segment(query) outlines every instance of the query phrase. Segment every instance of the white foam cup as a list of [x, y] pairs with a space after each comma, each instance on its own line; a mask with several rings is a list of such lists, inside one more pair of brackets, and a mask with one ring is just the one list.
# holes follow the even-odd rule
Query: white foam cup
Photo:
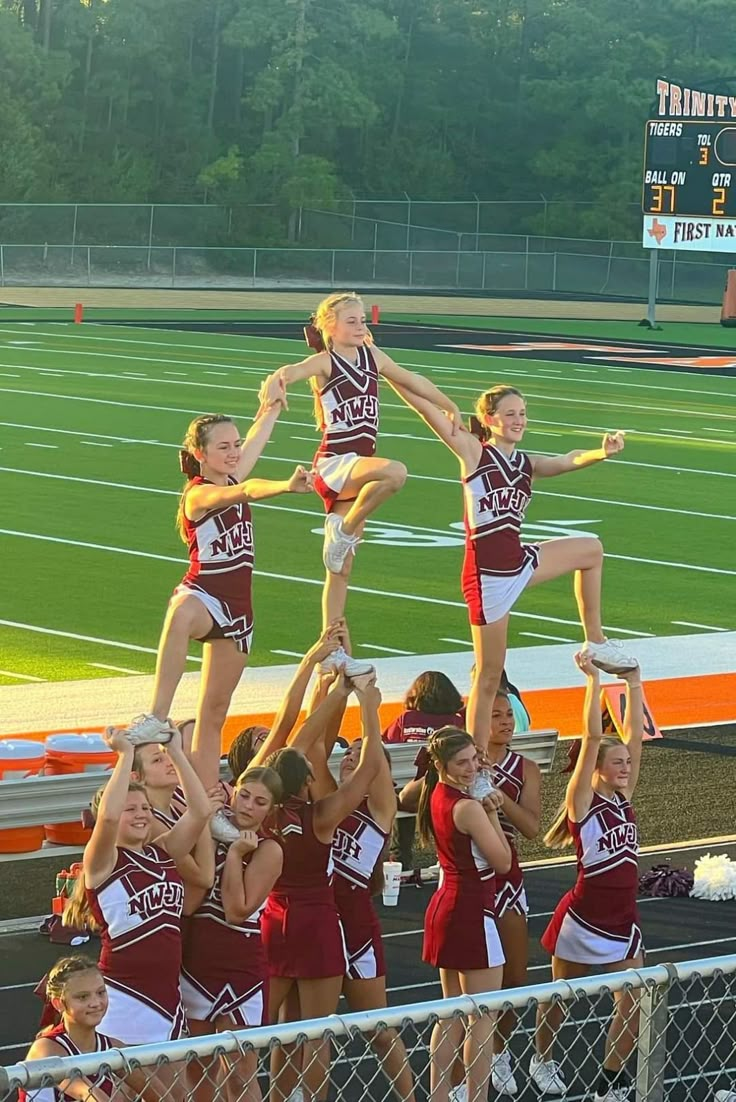
[[384, 906], [398, 906], [402, 866], [400, 862], [387, 861], [383, 863], [384, 884], [382, 897]]

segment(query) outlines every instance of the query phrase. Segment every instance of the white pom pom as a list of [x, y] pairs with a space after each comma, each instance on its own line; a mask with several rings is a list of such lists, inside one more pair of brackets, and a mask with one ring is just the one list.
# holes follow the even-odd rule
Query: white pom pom
[[719, 901], [736, 899], [736, 865], [725, 853], [713, 856], [707, 854], [696, 861], [694, 871], [694, 884], [690, 894], [694, 897], [714, 901]]

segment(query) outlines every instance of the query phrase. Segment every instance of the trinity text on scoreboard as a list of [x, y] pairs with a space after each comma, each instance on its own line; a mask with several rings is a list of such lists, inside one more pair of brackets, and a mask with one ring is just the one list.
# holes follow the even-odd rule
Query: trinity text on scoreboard
[[642, 180], [643, 244], [647, 247], [736, 253], [736, 96], [695, 89], [657, 80], [657, 117], [649, 119], [645, 125], [644, 167]]

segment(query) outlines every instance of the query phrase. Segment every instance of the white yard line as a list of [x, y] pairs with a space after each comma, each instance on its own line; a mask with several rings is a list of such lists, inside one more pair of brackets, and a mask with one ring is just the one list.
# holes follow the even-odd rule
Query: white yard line
[[463, 640], [451, 637], [441, 637], [439, 641], [460, 645], [472, 648], [473, 644], [470, 640]]
[[371, 651], [378, 651], [390, 654], [404, 656], [410, 656], [414, 653], [406, 650], [368, 643], [358, 643], [357, 646]]
[[282, 656], [295, 657], [301, 659], [304, 657], [302, 653], [289, 650], [279, 649], [275, 649], [270, 652], [273, 654]]
[[107, 671], [117, 672], [122, 674], [145, 675], [145, 671], [101, 663], [87, 663], [90, 667]]
[[672, 621], [673, 624], [677, 626], [682, 626], [698, 628], [709, 631], [718, 632], [729, 631], [730, 629], [721, 627], [717, 627], [710, 625], [705, 625], [700, 623], [681, 621]]
[[[98, 551], [160, 561], [172, 562], [186, 565], [187, 560], [177, 557], [77, 540], [67, 539], [60, 537], [0, 528], [0, 535], [5, 535], [68, 546], [73, 546]], [[352, 585], [351, 592], [373, 596], [462, 609], [466, 608], [465, 602], [385, 590], [379, 590]], [[324, 583], [322, 578], [316, 579], [271, 572], [255, 570], [254, 574], [261, 577], [322, 587]], [[529, 613], [512, 611], [511, 615], [540, 621], [570, 625], [577, 625], [578, 621]], [[604, 625], [604, 630], [636, 637], [651, 637], [651, 633]]]
[[57, 450], [59, 445], [55, 445], [33, 442], [29, 442], [25, 441], [25, 446], [33, 447], [37, 448]]
[[80, 443], [81, 445], [102, 447], [111, 448], [114, 446], [110, 443], [99, 441], [81, 440]]
[[[78, 403], [82, 402], [131, 409], [140, 409], [158, 412], [175, 412], [190, 415], [200, 413], [199, 409], [191, 407], [173, 407], [113, 400], [22, 389], [0, 387], [0, 393], [17, 394], [35, 397], [43, 397]], [[693, 473], [697, 475], [736, 478], [736, 473], [725, 472], [699, 468], [679, 467], [628, 460], [617, 458], [615, 461], [617, 465], [622, 465], [683, 473]], [[308, 428], [309, 422], [289, 422], [285, 424]], [[601, 430], [588, 427], [583, 430], [590, 434]], [[242, 411], [230, 413], [235, 418], [242, 417]], [[539, 422], [545, 424], [566, 424], [558, 422]], [[242, 392], [248, 388], [234, 388]], [[397, 405], [395, 408], [405, 409], [406, 407]], [[432, 440], [431, 436], [426, 438], [427, 442]], [[714, 443], [709, 439], [707, 443]], [[445, 479], [441, 481], [453, 481]]]
[[[114, 648], [132, 651], [157, 655], [157, 649], [153, 648], [65, 631], [4, 619], [0, 619], [0, 626], [5, 626], [47, 636], [59, 637], [108, 646]], [[202, 659], [196, 656], [187, 656], [187, 661], [201, 663]]]
[[0, 676], [3, 676], [20, 680], [34, 682], [43, 683], [46, 679], [34, 676], [0, 669]]
[[528, 637], [564, 643], [573, 643], [576, 641], [555, 635], [544, 634], [526, 631], [528, 632], [519, 632], [520, 635]]

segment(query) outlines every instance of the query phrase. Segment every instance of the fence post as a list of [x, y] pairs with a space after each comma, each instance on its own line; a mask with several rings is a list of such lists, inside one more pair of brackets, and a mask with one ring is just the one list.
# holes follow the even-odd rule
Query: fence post
[[552, 291], [557, 291], [557, 250], [553, 254], [553, 260], [552, 283]]
[[671, 299], [675, 300], [675, 268], [676, 264], [677, 250], [672, 250], [671, 278]]
[[155, 205], [151, 203], [151, 210], [149, 224], [149, 236], [148, 243], [147, 264], [147, 268], [150, 272], [151, 264], [152, 242]]
[[172, 249], [172, 289], [176, 284], [176, 260], [177, 248], [174, 246]]
[[665, 984], [648, 986], [643, 989], [639, 1004], [639, 1025], [637, 1047], [636, 1102], [663, 1102], [664, 1098], [666, 1049], [666, 1040], [668, 1021], [668, 996], [670, 988], [677, 979], [677, 971], [672, 964], [663, 964], [670, 977]]
[[476, 216], [475, 239], [475, 251], [479, 252], [479, 241], [480, 219], [480, 201], [478, 196], [474, 192], [474, 196], [476, 203]]
[[257, 251], [258, 251], [255, 247], [253, 250], [253, 260], [252, 283], [253, 287], [257, 286], [256, 285], [257, 271]]
[[486, 270], [487, 254], [484, 248], [482, 263], [481, 288], [483, 291], [485, 288], [486, 274]]
[[331, 259], [331, 285], [334, 286], [335, 282], [335, 267], [336, 251], [337, 250], [333, 249]]
[[456, 265], [456, 287], [459, 288], [460, 286], [460, 270], [461, 252], [458, 246]]
[[372, 274], [372, 281], [375, 285], [377, 261], [377, 248], [378, 226], [378, 222], [374, 220], [374, 234], [373, 251]]
[[413, 252], [410, 250], [408, 254], [409, 258], [408, 285], [411, 288], [413, 285]]
[[92, 286], [91, 285], [91, 249], [89, 245], [87, 247], [87, 265], [88, 285]]
[[525, 240], [525, 257], [524, 280], [524, 289], [528, 291], [529, 262], [529, 241], [530, 243], [529, 235], [526, 235]]
[[71, 260], [71, 266], [73, 269], [74, 261], [74, 255], [76, 242], [77, 230], [78, 204], [74, 204], [73, 228], [72, 235]]
[[410, 196], [404, 191], [407, 202], [407, 216], [406, 239], [406, 249], [409, 253], [411, 241], [411, 204], [412, 202]]
[[5, 286], [4, 271], [4, 246], [0, 244], [0, 286]]

